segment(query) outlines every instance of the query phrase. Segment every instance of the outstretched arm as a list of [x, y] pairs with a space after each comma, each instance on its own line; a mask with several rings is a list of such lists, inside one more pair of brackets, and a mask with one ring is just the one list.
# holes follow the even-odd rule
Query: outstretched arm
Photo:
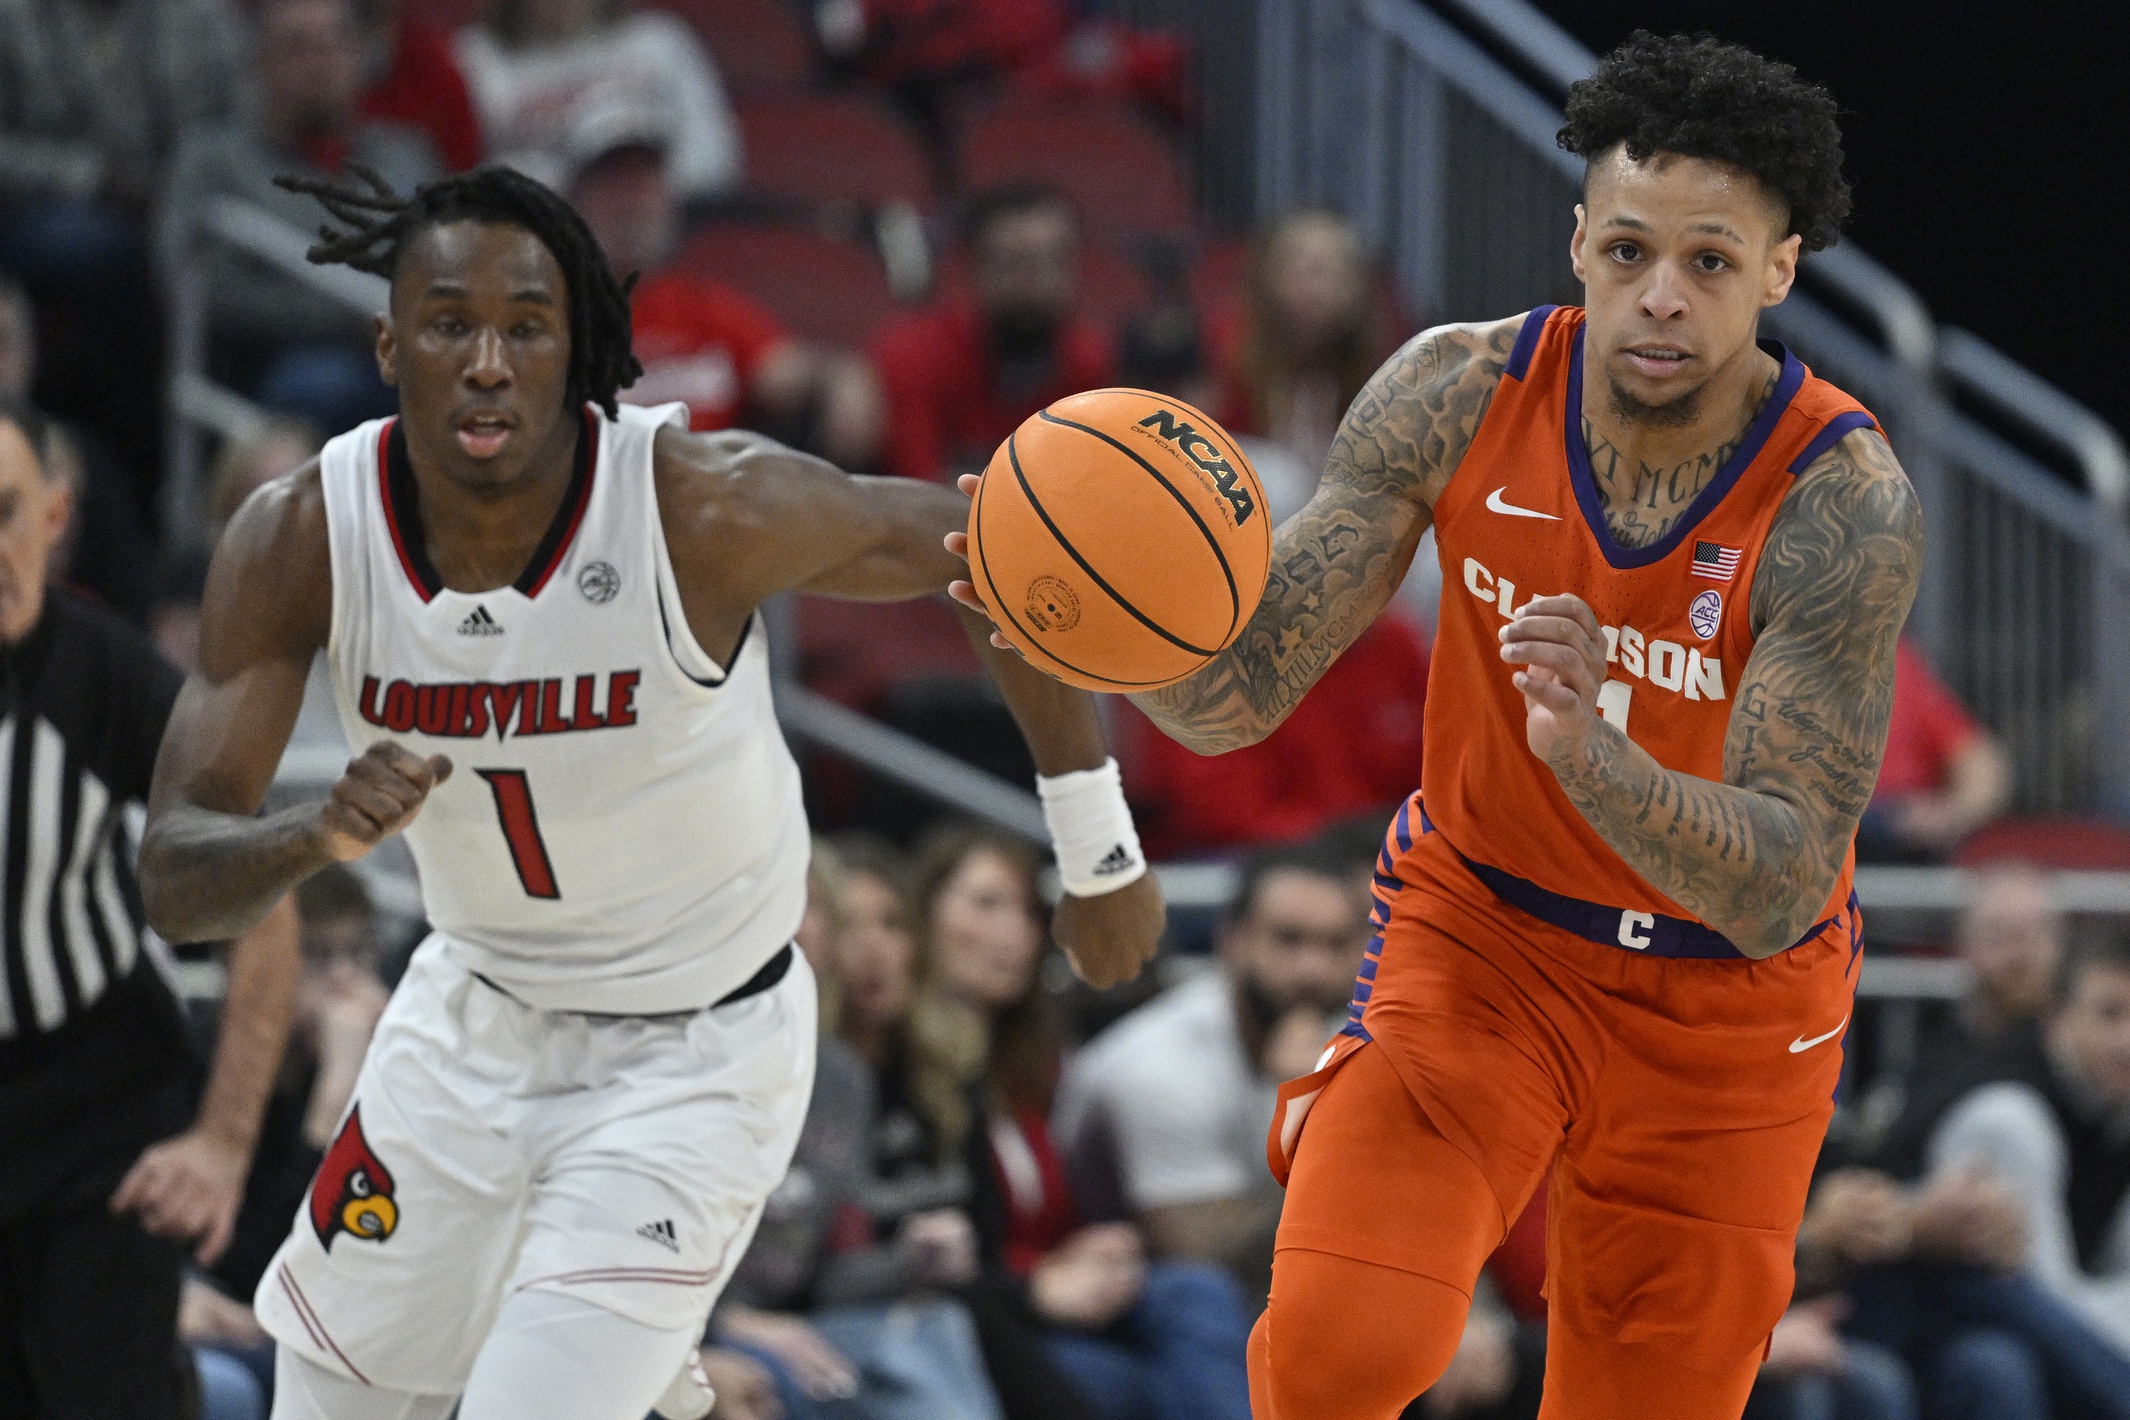
[[[903, 600], [942, 592], [968, 568], [947, 541], [965, 536], [970, 504], [965, 493], [910, 479], [853, 477], [824, 462], [750, 435], [686, 436], [661, 435], [661, 498], [671, 551], [691, 627], [706, 645], [733, 645], [753, 608], [771, 595], [792, 590], [856, 600]], [[1093, 695], [1052, 680], [990, 641], [988, 622], [964, 608], [964, 625], [1031, 750], [1039, 774], [1053, 776], [1102, 767], [1109, 756]], [[1054, 924], [1057, 937], [1082, 976], [1099, 987], [1129, 979], [1152, 954], [1164, 923], [1160, 895], [1150, 876], [1098, 897], [1065, 896]]]
[[1880, 767], [1890, 720], [1896, 641], [1916, 591], [1924, 529], [1914, 493], [1881, 435], [1857, 430], [1812, 465], [1789, 494], [1768, 537], [1751, 590], [1758, 634], [1729, 722], [1721, 784], [1666, 769], [1596, 712], [1596, 695], [1606, 676], [1605, 644], [1588, 606], [1572, 595], [1538, 599], [1502, 630], [1503, 652], [1527, 704], [1527, 738], [1586, 820], [1644, 879], [1720, 931], [1748, 956], [1764, 959], [1798, 942], [1827, 902]]
[[1174, 685], [1131, 697], [1170, 737], [1201, 754], [1216, 754], [1257, 742], [1274, 730], [1341, 653], [1360, 636], [1401, 584], [1439, 496], [1476, 433], [1522, 325], [1519, 319], [1481, 325], [1437, 327], [1408, 343], [1371, 378], [1345, 416], [1318, 488], [1308, 504], [1277, 530], [1264, 599], [1236, 642], [1198, 673]]

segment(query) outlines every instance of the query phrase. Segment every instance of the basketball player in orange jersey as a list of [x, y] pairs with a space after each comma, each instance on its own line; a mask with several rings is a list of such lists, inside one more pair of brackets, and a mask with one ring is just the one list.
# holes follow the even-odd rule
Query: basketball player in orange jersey
[[1913, 597], [1924, 535], [1915, 497], [1871, 415], [1756, 332], [1759, 313], [1788, 294], [1801, 251], [1832, 244], [1848, 207], [1833, 100], [1790, 70], [1732, 45], [1637, 35], [1573, 89], [1560, 141], [1589, 162], [1570, 252], [1587, 304], [1423, 333], [1380, 370], [1349, 410], [1315, 497], [1278, 532], [1265, 600], [1239, 641], [1193, 678], [1134, 700], [1181, 743], [1212, 755], [1265, 737], [1394, 594], [1427, 527], [1436, 527], [1445, 587], [1430, 689], [1422, 789], [1398, 814], [1377, 867], [1376, 926], [1350, 1023], [1316, 1073], [1285, 1087], [1270, 1151], [1288, 1186], [1269, 1307], [1251, 1341], [1252, 1398], [1259, 1420], [1387, 1420], [1438, 1378], [1456, 1350], [1480, 1266], [1552, 1168], [1546, 1420], [1727, 1420], [1738, 1415], [1792, 1287], [1792, 1244], [1837, 1084], [1860, 947], [1850, 844], [1884, 751], [1897, 634]]

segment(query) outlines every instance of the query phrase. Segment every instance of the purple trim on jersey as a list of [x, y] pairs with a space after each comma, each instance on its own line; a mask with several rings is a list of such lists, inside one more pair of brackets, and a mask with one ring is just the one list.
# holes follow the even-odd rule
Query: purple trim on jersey
[[1782, 363], [1776, 391], [1751, 424], [1742, 443], [1666, 535], [1645, 548], [1623, 549], [1613, 540], [1598, 492], [1586, 442], [1581, 432], [1584, 341], [1584, 329], [1577, 328], [1567, 375], [1564, 433], [1571, 483], [1587, 525], [1607, 561], [1614, 569], [1627, 570], [1651, 566], [1678, 548], [1716, 507], [1756, 459], [1804, 381], [1806, 369], [1782, 344], [1768, 339], [1759, 342], [1760, 348]]
[[1816, 435], [1787, 467], [1787, 473], [1798, 475], [1850, 433], [1862, 428], [1881, 429], [1874, 417], [1864, 410], [1852, 410], [1837, 415]]
[[1534, 308], [1525, 318], [1504, 373], [1506, 377], [1521, 381], [1525, 379], [1538, 341], [1550, 316], [1558, 309], [1557, 305], [1545, 305]]

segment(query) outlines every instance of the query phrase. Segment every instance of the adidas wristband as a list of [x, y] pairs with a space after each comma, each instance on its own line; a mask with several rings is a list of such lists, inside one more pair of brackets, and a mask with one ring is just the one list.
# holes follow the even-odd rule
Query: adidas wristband
[[1098, 768], [1055, 776], [1038, 776], [1037, 788], [1065, 890], [1076, 897], [1094, 897], [1121, 889], [1142, 877], [1148, 869], [1122, 788], [1120, 767], [1112, 757]]

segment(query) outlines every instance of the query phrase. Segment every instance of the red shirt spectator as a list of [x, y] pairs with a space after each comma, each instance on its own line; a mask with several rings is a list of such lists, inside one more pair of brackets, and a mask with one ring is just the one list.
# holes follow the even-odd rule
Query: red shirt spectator
[[1903, 636], [1897, 647], [1894, 693], [1887, 746], [1873, 798], [1887, 800], [1940, 789], [1946, 784], [1952, 764], [1984, 731], [1947, 686], [1937, 676], [1913, 641]]
[[871, 352], [887, 396], [889, 415], [882, 470], [897, 475], [939, 480], [954, 472], [978, 470], [1021, 422], [1060, 397], [1114, 383], [1112, 352], [1106, 332], [1085, 317], [1068, 317], [1056, 333], [1050, 367], [1041, 379], [1017, 389], [1001, 389], [1000, 364], [983, 316], [973, 303], [958, 299], [892, 324], [875, 338]]
[[360, 97], [360, 114], [372, 120], [401, 122], [427, 131], [449, 171], [466, 171], [481, 163], [484, 153], [482, 136], [466, 82], [458, 66], [448, 32], [426, 17], [403, 10], [386, 21], [392, 31], [389, 69]]
[[1393, 606], [1337, 660], [1279, 729], [1261, 743], [1212, 758], [1202, 757], [1176, 743], [1135, 713], [1126, 779], [1148, 855], [1158, 857], [1305, 838], [1335, 821], [1396, 803], [1418, 785], [1429, 656], [1421, 628]]
[[643, 277], [632, 295], [634, 350], [645, 372], [621, 397], [633, 404], [652, 405], [678, 400], [690, 406], [690, 427], [697, 431], [723, 430], [737, 424], [766, 357], [791, 338], [771, 313], [742, 294], [709, 280], [675, 271], [666, 271]]

